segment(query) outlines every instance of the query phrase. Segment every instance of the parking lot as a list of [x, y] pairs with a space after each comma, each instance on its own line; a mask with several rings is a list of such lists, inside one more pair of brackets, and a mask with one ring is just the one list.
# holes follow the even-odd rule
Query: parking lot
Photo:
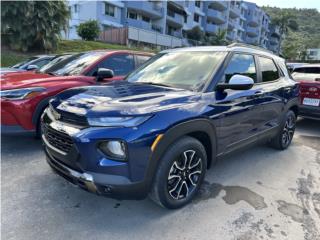
[[316, 121], [300, 119], [292, 145], [285, 151], [277, 151], [262, 145], [226, 157], [218, 162], [216, 166], [208, 171], [205, 184], [196, 200], [182, 209], [173, 211], [162, 209], [149, 200], [137, 201], [120, 201], [97, 196], [73, 186], [52, 172], [46, 162], [41, 147], [41, 142], [31, 137], [2, 137], [2, 191], [2, 239], [132, 239], [229, 239], [296, 239], [315, 240], [320, 239], [320, 124]]

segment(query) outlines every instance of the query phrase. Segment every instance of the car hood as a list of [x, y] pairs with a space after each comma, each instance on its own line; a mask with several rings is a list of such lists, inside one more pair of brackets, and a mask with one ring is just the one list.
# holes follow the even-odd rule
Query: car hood
[[187, 104], [196, 102], [200, 99], [200, 94], [195, 92], [179, 89], [136, 83], [130, 83], [124, 81], [120, 82], [116, 82], [103, 86], [93, 86], [80, 88], [76, 88], [65, 91], [58, 95], [51, 103], [54, 108], [61, 113], [65, 112], [88, 117], [115, 116], [136, 116], [149, 114], [167, 109], [180, 107]]
[[56, 76], [45, 74], [36, 73], [32, 73], [26, 72], [28, 73], [13, 74], [9, 74], [2, 77], [1, 78], [1, 90], [7, 90], [20, 88], [33, 87], [43, 87], [54, 85], [52, 86], [57, 85], [57, 82], [75, 81], [75, 80], [79, 81], [83, 79], [83, 78], [87, 79], [89, 77], [81, 76]]

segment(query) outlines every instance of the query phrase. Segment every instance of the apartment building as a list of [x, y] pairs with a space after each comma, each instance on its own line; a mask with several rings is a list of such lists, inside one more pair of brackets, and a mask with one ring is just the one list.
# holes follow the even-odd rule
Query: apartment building
[[76, 27], [81, 23], [91, 19], [98, 20], [102, 30], [109, 33], [102, 36], [105, 36], [104, 40], [109, 41], [109, 40], [116, 41], [117, 37], [109, 36], [110, 34], [117, 35], [113, 29], [126, 29], [126, 42], [144, 44], [163, 48], [172, 47], [188, 46], [194, 42], [186, 40], [186, 31], [187, 31], [197, 26], [207, 34], [214, 34], [220, 31], [226, 31], [226, 39], [231, 42], [240, 42], [257, 45], [271, 50], [275, 52], [279, 52], [280, 37], [279, 28], [270, 25], [271, 18], [259, 7], [256, 4], [243, 1], [70, 1], [68, 2], [72, 17], [69, 24], [69, 30], [65, 38], [70, 39], [75, 39], [79, 38], [76, 32]]

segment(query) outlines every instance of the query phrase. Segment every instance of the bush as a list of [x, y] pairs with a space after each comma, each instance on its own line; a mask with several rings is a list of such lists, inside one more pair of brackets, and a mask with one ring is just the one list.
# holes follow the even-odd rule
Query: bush
[[94, 40], [99, 36], [100, 30], [98, 22], [95, 20], [89, 20], [89, 21], [82, 23], [77, 27], [77, 32], [80, 37], [84, 40], [88, 41], [92, 41]]
[[204, 34], [202, 30], [201, 30], [199, 26], [196, 26], [191, 29], [186, 31], [187, 38], [193, 40], [200, 41], [204, 38]]
[[32, 50], [50, 50], [55, 49], [60, 35], [61, 31], [66, 29], [68, 25], [68, 20], [70, 15], [66, 3], [63, 1], [3, 1], [1, 4], [1, 32], [3, 43], [12, 49], [25, 51]]

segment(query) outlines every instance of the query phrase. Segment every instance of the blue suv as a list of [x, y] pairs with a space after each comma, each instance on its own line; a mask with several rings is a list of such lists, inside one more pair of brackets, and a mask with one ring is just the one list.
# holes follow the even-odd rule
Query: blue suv
[[[224, 47], [204, 47], [184, 48], [164, 51], [155, 56], [126, 77], [124, 81], [112, 82], [106, 85], [75, 88], [63, 92], [50, 102], [42, 117], [42, 137], [48, 162], [55, 171], [71, 182], [91, 192], [121, 199], [142, 199], [149, 195], [158, 204], [167, 208], [179, 208], [190, 202], [197, 193], [207, 170], [221, 156], [252, 143], [264, 140], [277, 149], [283, 150], [289, 146], [293, 137], [298, 106], [299, 85], [290, 78], [283, 59], [259, 48], [235, 44]], [[113, 73], [108, 69], [98, 69], [105, 77], [112, 77]]]

